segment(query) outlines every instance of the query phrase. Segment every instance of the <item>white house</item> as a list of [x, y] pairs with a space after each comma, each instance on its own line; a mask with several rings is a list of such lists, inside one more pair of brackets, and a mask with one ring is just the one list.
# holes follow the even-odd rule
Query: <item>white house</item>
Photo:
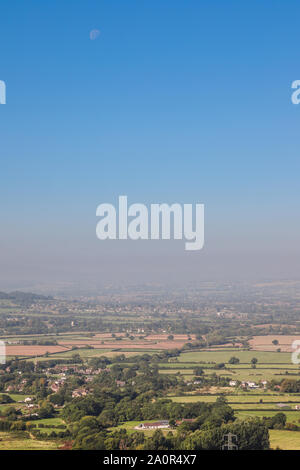
[[147, 430], [154, 429], [158, 429], [169, 428], [169, 422], [166, 420], [161, 420], [163, 421], [159, 421], [151, 423], [140, 423], [137, 427], [136, 425], [135, 429], [143, 430], [145, 429]]
[[252, 389], [256, 389], [260, 387], [254, 382], [247, 382], [247, 386]]

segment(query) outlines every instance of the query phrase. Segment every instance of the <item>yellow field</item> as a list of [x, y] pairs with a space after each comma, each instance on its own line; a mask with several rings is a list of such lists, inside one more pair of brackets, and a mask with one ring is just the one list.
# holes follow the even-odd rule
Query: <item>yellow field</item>
[[272, 449], [280, 448], [282, 450], [300, 450], [300, 432], [295, 431], [275, 430], [269, 430], [270, 438], [270, 444]]

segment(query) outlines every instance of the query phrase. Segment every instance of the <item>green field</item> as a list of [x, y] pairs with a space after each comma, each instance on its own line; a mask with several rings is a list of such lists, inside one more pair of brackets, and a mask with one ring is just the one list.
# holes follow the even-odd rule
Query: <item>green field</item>
[[[82, 358], [97, 357], [102, 356], [109, 352], [111, 352], [111, 349], [87, 348], [83, 348], [79, 347], [81, 348], [66, 351], [66, 352], [59, 353], [55, 353], [55, 358], [70, 358], [75, 354], [79, 354]], [[51, 354], [48, 356], [51, 357]]]
[[269, 430], [270, 440], [270, 444], [272, 449], [276, 449], [278, 446], [282, 450], [300, 450], [300, 432], [295, 431], [275, 430]]
[[178, 369], [172, 368], [174, 369], [160, 369], [160, 374], [169, 374], [173, 375], [174, 374], [189, 375], [194, 376], [193, 369]]
[[[159, 362], [158, 367], [163, 370], [164, 368], [169, 369], [179, 369], [177, 370], [192, 369], [194, 368], [198, 365], [194, 363], [172, 362], [167, 362], [165, 363], [160, 363]], [[206, 363], [205, 368], [211, 368], [215, 366], [212, 364], [207, 364]]]
[[[39, 429], [41, 433], [45, 433], [50, 434], [52, 431], [57, 432], [64, 431], [64, 429], [59, 429], [48, 427], [46, 426], [50, 426], [65, 425], [64, 421], [60, 418], [58, 417], [54, 417], [56, 418], [50, 418], [33, 421], [31, 422], [36, 425], [36, 429]], [[42, 424], [46, 427], [41, 427], [38, 425]]]
[[[277, 413], [281, 411], [279, 410], [269, 411], [251, 411], [243, 410], [241, 411], [235, 411], [235, 415], [238, 419], [242, 419], [242, 420], [254, 417], [260, 417], [258, 418], [267, 417], [271, 417], [275, 415]], [[283, 411], [287, 418], [287, 422], [296, 424], [300, 426], [300, 411]]]
[[239, 363], [250, 364], [251, 360], [253, 357], [257, 358], [259, 364], [287, 364], [292, 365], [291, 360], [291, 354], [282, 352], [279, 353], [277, 352], [247, 351], [235, 350], [230, 351], [226, 350], [219, 350], [217, 351], [211, 351], [185, 352], [180, 355], [178, 359], [179, 362], [191, 362], [198, 363], [203, 362], [228, 363], [229, 359], [233, 356], [237, 357], [241, 361]]
[[[204, 369], [205, 376], [209, 376], [211, 374], [215, 374], [224, 377], [228, 377], [233, 380], [246, 381], [253, 381], [258, 383], [262, 380], [280, 380], [284, 378], [289, 378], [293, 379], [298, 380], [300, 379], [300, 371], [296, 370], [294, 375], [286, 374], [286, 369], [272, 369], [274, 368], [266, 369], [253, 369], [250, 367], [246, 367], [238, 369], [233, 369], [227, 365], [225, 369]], [[193, 371], [195, 369], [189, 369], [174, 368], [170, 369], [160, 369], [160, 374], [167, 374], [171, 375], [180, 373], [186, 380], [191, 380], [195, 375]]]
[[295, 406], [295, 405], [287, 403], [286, 402], [286, 407], [280, 407], [275, 404], [277, 403], [271, 404], [273, 403], [251, 404], [244, 403], [242, 404], [231, 404], [230, 406], [235, 410], [254, 410], [258, 411], [263, 410], [261, 411], [268, 410], [273, 410], [277, 412], [285, 412], [287, 408], [289, 410], [294, 410], [295, 413], [299, 413], [299, 410], [295, 410]]
[[[256, 395], [250, 391], [249, 394], [230, 395], [226, 395], [226, 399], [229, 404], [234, 403], [254, 403], [259, 404], [260, 400], [263, 400], [263, 404], [270, 402], [275, 404], [280, 403], [292, 402], [291, 405], [294, 405], [300, 403], [300, 395], [288, 395], [290, 394], [281, 395], [277, 394], [277, 395], [262, 394]], [[214, 403], [218, 397], [214, 395], [184, 395], [186, 396], [174, 397], [170, 397], [172, 401], [181, 403], [194, 402], [199, 402]]]
[[[205, 376], [212, 374], [216, 374], [223, 377], [228, 377], [240, 381], [253, 381], [258, 383], [262, 380], [280, 380], [284, 378], [300, 379], [300, 372], [299, 365], [292, 364], [290, 353], [269, 352], [241, 350], [237, 349], [230, 350], [229, 349], [219, 350], [188, 352], [181, 353], [177, 361], [170, 363], [159, 363], [160, 374], [176, 374], [180, 373], [185, 380], [191, 380], [194, 376], [194, 369], [198, 366], [202, 366]], [[238, 357], [241, 363], [235, 364], [229, 364], [228, 361], [233, 356]], [[251, 360], [254, 356], [258, 361], [255, 368], [251, 368]], [[214, 369], [215, 364], [221, 363], [225, 364], [225, 369]]]
[[3, 394], [8, 395], [16, 402], [20, 401], [24, 401], [26, 397], [32, 397], [32, 395], [28, 394], [21, 394], [11, 393], [1, 392], [0, 395]]
[[53, 417], [55, 418], [50, 418], [40, 419], [36, 421], [33, 421], [31, 422], [37, 424], [37, 428], [39, 424], [44, 424], [45, 426], [50, 425], [60, 425], [65, 424], [63, 420], [62, 419], [58, 417]]
[[18, 433], [8, 432], [10, 433], [4, 432], [0, 432], [0, 450], [53, 450], [57, 449], [60, 444], [56, 441], [48, 441], [28, 438], [24, 438], [24, 436]]

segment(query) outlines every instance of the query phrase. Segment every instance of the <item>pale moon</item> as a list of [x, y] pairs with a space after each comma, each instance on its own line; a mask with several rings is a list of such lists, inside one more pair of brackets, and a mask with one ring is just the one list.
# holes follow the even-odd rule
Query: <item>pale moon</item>
[[100, 34], [100, 31], [98, 29], [94, 29], [92, 30], [91, 30], [89, 35], [91, 40], [93, 40], [97, 39]]

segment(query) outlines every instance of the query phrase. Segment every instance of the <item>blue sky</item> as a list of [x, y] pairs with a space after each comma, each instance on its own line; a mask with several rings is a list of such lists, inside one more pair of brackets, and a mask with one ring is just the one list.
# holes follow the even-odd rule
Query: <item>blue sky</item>
[[[291, 104], [291, 82], [300, 78], [299, 55], [299, 1], [286, 1], [162, 0], [94, 0], [10, 1], [4, 0], [1, 4], [0, 50], [0, 78], [7, 84], [7, 105], [0, 105], [1, 173], [0, 203], [1, 231], [0, 237], [1, 279], [68, 279], [76, 272], [79, 279], [89, 275], [112, 279], [119, 274], [122, 263], [122, 276], [168, 277], [176, 265], [194, 277], [296, 277], [299, 265], [299, 151], [300, 107]], [[130, 202], [203, 202], [206, 207], [206, 249], [192, 256], [184, 252], [182, 243], [103, 243], [95, 238], [95, 209], [102, 202], [116, 202], [118, 194], [127, 194]], [[88, 35], [94, 28], [101, 32], [93, 42]], [[157, 260], [155, 271], [148, 263], [149, 256]]]

